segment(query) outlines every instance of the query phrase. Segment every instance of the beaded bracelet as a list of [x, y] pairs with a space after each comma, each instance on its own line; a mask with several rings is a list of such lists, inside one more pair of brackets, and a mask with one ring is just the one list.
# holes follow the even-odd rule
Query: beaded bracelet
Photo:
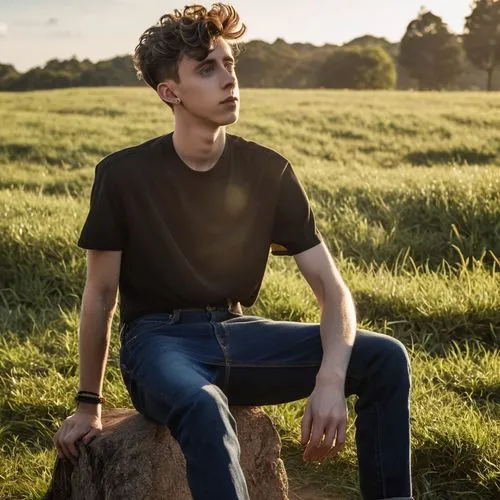
[[80, 402], [91, 403], [96, 404], [100, 404], [105, 402], [105, 398], [98, 395], [98, 394], [88, 391], [79, 391], [75, 397], [75, 401]]

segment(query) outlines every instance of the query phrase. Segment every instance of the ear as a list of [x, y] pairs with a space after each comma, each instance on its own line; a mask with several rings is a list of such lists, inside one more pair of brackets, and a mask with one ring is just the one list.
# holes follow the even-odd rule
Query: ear
[[158, 84], [156, 90], [160, 98], [165, 102], [173, 105], [180, 103], [180, 98], [177, 97], [173, 83], [169, 81], [167, 82], [162, 82]]

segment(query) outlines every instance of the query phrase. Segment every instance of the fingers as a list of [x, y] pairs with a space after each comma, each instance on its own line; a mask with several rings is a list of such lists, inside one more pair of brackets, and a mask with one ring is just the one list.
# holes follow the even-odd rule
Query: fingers
[[344, 447], [346, 438], [346, 431], [347, 421], [341, 421], [337, 429], [337, 435], [336, 439], [335, 444], [329, 451], [327, 456], [333, 457]]
[[306, 461], [316, 460], [317, 450], [321, 443], [322, 438], [324, 433], [324, 420], [318, 417], [317, 416], [312, 424], [312, 431], [310, 435], [310, 439], [304, 451], [303, 458]]
[[311, 434], [312, 418], [311, 409], [310, 405], [307, 405], [303, 416], [301, 428], [301, 441], [302, 445], [306, 445], [308, 442]]
[[62, 433], [60, 433], [58, 438], [55, 444], [58, 452], [58, 456], [61, 460], [66, 461], [71, 461], [71, 454], [68, 449], [66, 444], [66, 440], [62, 438]]
[[319, 448], [318, 452], [321, 453], [322, 459], [326, 458], [334, 445], [334, 441], [337, 433], [338, 437], [338, 430], [335, 426], [331, 425], [328, 429], [328, 431], [324, 439]]
[[75, 439], [70, 432], [65, 436], [60, 438], [58, 442], [58, 447], [62, 455], [62, 459], [70, 462], [74, 465], [78, 464], [77, 463], [78, 451], [74, 443]]
[[80, 453], [78, 448], [80, 441], [85, 445], [91, 442], [95, 437], [99, 435], [102, 429], [102, 424], [99, 416], [84, 414], [86, 413], [76, 413], [66, 418], [66, 419], [56, 433], [53, 439], [54, 444], [57, 450], [58, 457], [62, 460], [70, 462], [76, 467]]
[[73, 427], [72, 428], [67, 420], [56, 433], [54, 437], [54, 444], [57, 450], [58, 457], [63, 460], [71, 462], [75, 467], [77, 464], [77, 460], [79, 453], [77, 446], [77, 442], [81, 436], [76, 433]]
[[58, 457], [62, 460], [66, 460], [66, 449], [65, 445], [62, 440], [64, 429], [62, 426], [56, 433], [53, 440], [54, 444], [56, 448]]
[[66, 445], [67, 451], [68, 449], [70, 453], [69, 458], [73, 465], [77, 465], [77, 459], [79, 455], [79, 452], [77, 448], [75, 443], [79, 438], [80, 437], [74, 434], [75, 433], [71, 433], [67, 436], [66, 441]]
[[97, 431], [93, 429], [83, 436], [82, 441], [84, 444], [88, 444], [89, 443], [97, 436]]
[[[324, 453], [323, 449], [325, 445], [325, 440], [321, 441], [325, 430], [319, 425], [313, 425], [313, 432], [304, 452], [303, 457], [304, 461], [318, 461], [322, 459]], [[327, 453], [329, 449], [328, 446]]]
[[313, 423], [313, 430], [311, 434], [311, 438], [308, 444], [311, 449], [318, 448], [321, 444], [322, 439], [325, 432], [325, 425], [323, 424], [324, 420], [319, 419]]
[[313, 424], [313, 431], [309, 442], [303, 454], [304, 461], [321, 461], [328, 457], [332, 457], [338, 453], [345, 443], [346, 433], [346, 419], [335, 420], [331, 420], [326, 429], [318, 418]]

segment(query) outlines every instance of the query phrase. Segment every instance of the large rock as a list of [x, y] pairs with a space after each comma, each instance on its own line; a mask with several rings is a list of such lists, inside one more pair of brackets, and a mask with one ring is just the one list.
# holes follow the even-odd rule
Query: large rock
[[[155, 423], [133, 409], [112, 409], [102, 411], [103, 432], [88, 445], [79, 442], [78, 466], [74, 468], [71, 464], [57, 459], [50, 488], [44, 500], [187, 500], [192, 500], [186, 477], [184, 456], [178, 444], [171, 435], [167, 427]], [[259, 407], [242, 407], [232, 406], [231, 411], [237, 422], [238, 437], [241, 447], [241, 462], [251, 500], [288, 500], [288, 484], [285, 469], [280, 456], [281, 443], [277, 432], [268, 416]]]

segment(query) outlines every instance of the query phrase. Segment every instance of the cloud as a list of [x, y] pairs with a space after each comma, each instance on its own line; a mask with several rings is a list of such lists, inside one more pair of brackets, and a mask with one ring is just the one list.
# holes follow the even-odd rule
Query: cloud
[[51, 17], [46, 23], [46, 25], [53, 26], [59, 24], [59, 19], [55, 18], [56, 17]]
[[0, 38], [2, 38], [7, 36], [8, 26], [6, 23], [0, 22]]

